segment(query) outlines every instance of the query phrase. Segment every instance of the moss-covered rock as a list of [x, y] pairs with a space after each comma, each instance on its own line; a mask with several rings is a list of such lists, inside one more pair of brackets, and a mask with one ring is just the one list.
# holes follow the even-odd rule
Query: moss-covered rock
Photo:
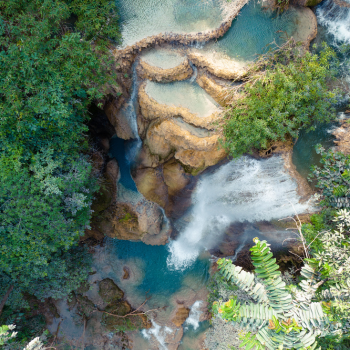
[[115, 301], [119, 299], [122, 299], [124, 295], [124, 292], [116, 285], [112, 279], [107, 278], [107, 279], [102, 280], [99, 284], [99, 294], [104, 301], [108, 303]]
[[77, 308], [80, 315], [89, 319], [96, 310], [94, 303], [85, 296], [79, 295], [79, 294], [76, 296], [77, 300]]

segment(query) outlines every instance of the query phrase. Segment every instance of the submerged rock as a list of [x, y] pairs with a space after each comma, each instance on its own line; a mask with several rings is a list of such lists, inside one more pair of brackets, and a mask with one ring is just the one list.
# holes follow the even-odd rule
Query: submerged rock
[[108, 303], [116, 300], [121, 299], [124, 297], [124, 292], [116, 285], [112, 279], [108, 278], [106, 278], [99, 283], [99, 294], [104, 301]]

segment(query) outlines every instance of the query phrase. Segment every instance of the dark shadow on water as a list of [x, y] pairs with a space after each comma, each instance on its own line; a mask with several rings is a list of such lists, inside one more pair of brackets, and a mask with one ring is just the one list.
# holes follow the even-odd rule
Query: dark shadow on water
[[135, 192], [138, 192], [135, 182], [131, 176], [130, 169], [130, 162], [126, 159], [125, 144], [126, 141], [115, 136], [110, 140], [110, 152], [111, 156], [117, 160], [120, 170], [120, 174], [121, 176], [119, 182], [126, 188]]

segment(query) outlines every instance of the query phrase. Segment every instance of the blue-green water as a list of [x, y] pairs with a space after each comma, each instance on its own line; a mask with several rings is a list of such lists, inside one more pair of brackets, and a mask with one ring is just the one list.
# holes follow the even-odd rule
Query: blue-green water
[[208, 321], [203, 321], [199, 323], [199, 328], [195, 329], [191, 326], [186, 326], [185, 322], [184, 328], [184, 332], [182, 340], [180, 345], [177, 350], [189, 350], [200, 349], [200, 345], [197, 341], [199, 336], [205, 332], [206, 331], [207, 331], [210, 326], [210, 322]]
[[167, 32], [182, 33], [199, 32], [216, 28], [220, 25], [223, 20], [221, 13], [220, 4], [219, 0], [116, 0], [121, 20], [120, 20], [122, 32], [122, 46], [131, 45], [149, 36]]
[[199, 259], [192, 265], [188, 267], [185, 271], [173, 270], [169, 270], [167, 264], [167, 260], [169, 253], [167, 245], [163, 246], [153, 246], [147, 245], [141, 242], [134, 242], [122, 240], [109, 239], [108, 243], [112, 252], [118, 260], [128, 261], [132, 260], [143, 261], [142, 266], [144, 278], [141, 283], [137, 287], [138, 291], [142, 293], [147, 292], [151, 295], [157, 294], [170, 295], [175, 294], [182, 286], [183, 279], [189, 276], [195, 280], [198, 285], [204, 286], [209, 276], [209, 261], [206, 259]]
[[302, 177], [307, 178], [310, 173], [310, 167], [313, 165], [319, 165], [321, 157], [318, 153], [317, 155], [315, 148], [317, 144], [321, 144], [325, 149], [329, 149], [330, 147], [335, 146], [333, 142], [335, 138], [331, 133], [332, 128], [337, 124], [322, 124], [317, 126], [316, 130], [307, 132], [303, 129], [300, 133], [300, 135], [293, 149], [293, 154], [292, 159], [293, 163], [298, 171]]
[[275, 41], [278, 46], [294, 33], [298, 26], [297, 10], [291, 8], [279, 15], [275, 12], [268, 10], [263, 10], [257, 1], [251, 0], [248, 4], [244, 6], [237, 18], [234, 20], [230, 29], [223, 37], [218, 39], [215, 43], [209, 44], [205, 48], [205, 50], [221, 52], [233, 58], [245, 61], [254, 59], [259, 54], [266, 53], [269, 48], [276, 48], [276, 45], [272, 43]]

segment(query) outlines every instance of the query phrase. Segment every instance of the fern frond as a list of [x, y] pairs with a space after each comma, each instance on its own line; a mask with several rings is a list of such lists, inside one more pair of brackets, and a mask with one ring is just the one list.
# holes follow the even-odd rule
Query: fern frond
[[281, 315], [285, 312], [288, 312], [292, 307], [292, 298], [290, 294], [286, 289], [286, 284], [282, 281], [279, 267], [276, 263], [276, 259], [272, 258], [273, 255], [266, 241], [260, 241], [255, 237], [254, 241], [256, 245], [251, 248], [253, 264], [255, 267], [255, 272], [258, 278], [263, 279], [266, 287], [266, 291], [269, 305], [278, 313]]
[[265, 287], [260, 283], [255, 283], [254, 274], [249, 272], [244, 271], [241, 267], [232, 264], [232, 261], [229, 259], [219, 259], [217, 262], [220, 272], [226, 279], [231, 281], [237, 285], [241, 289], [245, 291], [255, 301], [264, 303], [268, 302]]

